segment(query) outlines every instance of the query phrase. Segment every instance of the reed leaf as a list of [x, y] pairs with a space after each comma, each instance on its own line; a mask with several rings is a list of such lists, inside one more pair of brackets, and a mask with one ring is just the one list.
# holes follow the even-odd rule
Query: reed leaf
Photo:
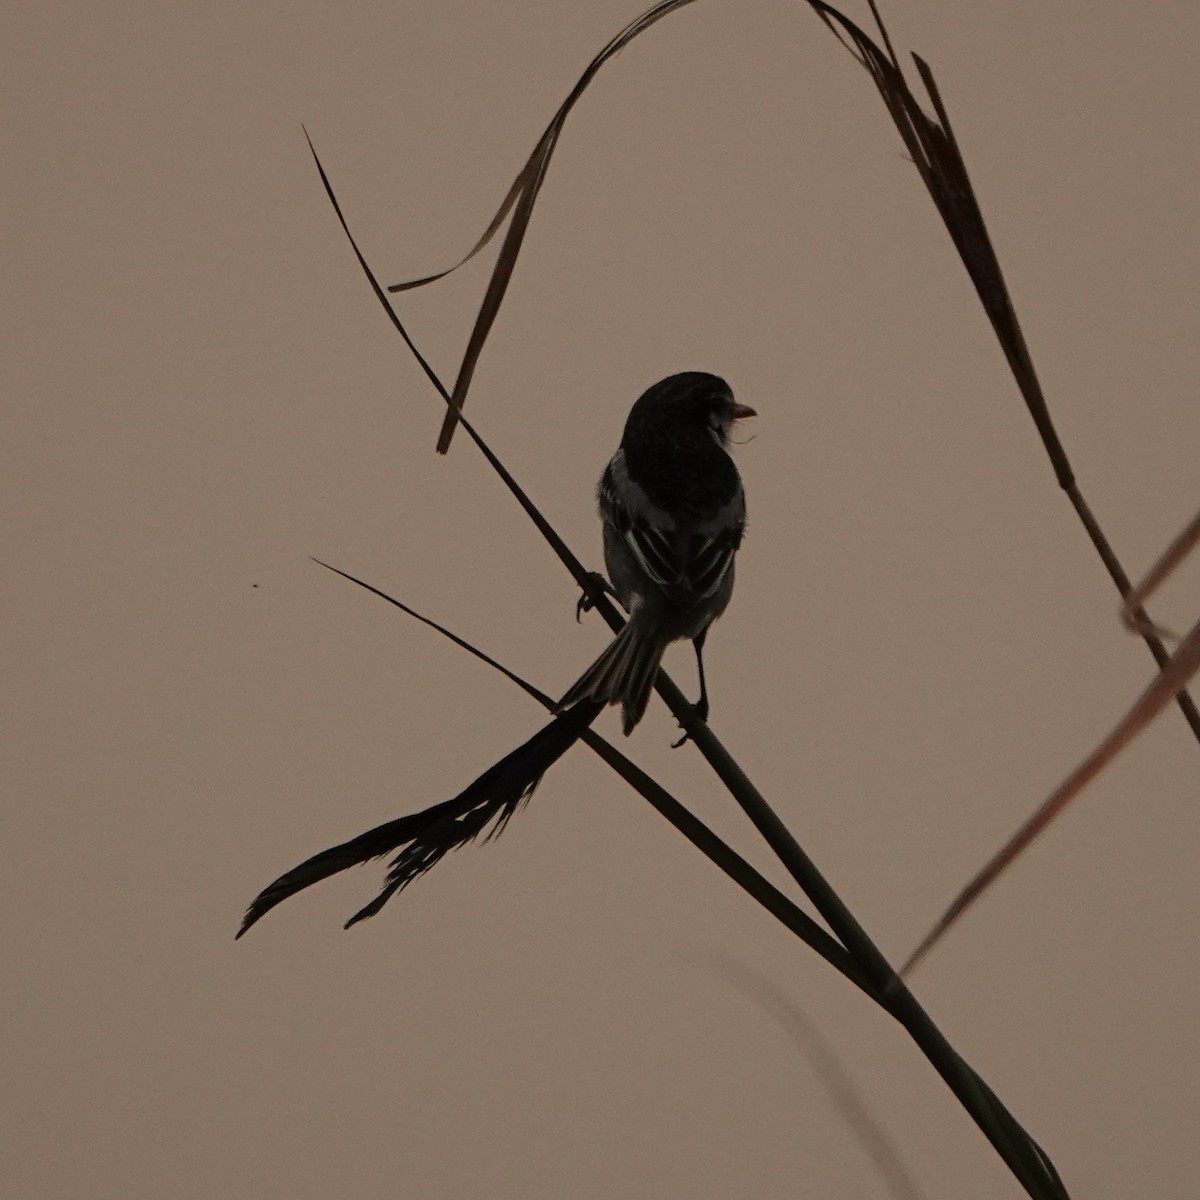
[[[852, 54], [869, 73], [954, 244], [981, 301], [1048, 456], [1058, 484], [1066, 494], [1109, 575], [1124, 599], [1133, 591], [1130, 580], [1080, 489], [1068, 456], [1055, 427], [971, 180], [932, 70], [922, 58], [914, 54], [913, 60], [935, 114], [928, 115], [906, 82], [875, 4], [870, 5], [887, 44], [886, 53], [856, 24], [823, 0], [806, 0], [845, 45], [848, 38]], [[1166, 668], [1170, 655], [1157, 631], [1147, 623], [1138, 629], [1160, 669]], [[1200, 712], [1188, 693], [1181, 689], [1173, 696], [1196, 739], [1200, 743]]]
[[467, 255], [452, 267], [428, 276], [388, 286], [388, 292], [397, 293], [417, 288], [441, 279], [469, 261], [487, 245], [502, 226], [511, 209], [512, 218], [469, 337], [437, 443], [437, 453], [447, 452], [481, 353], [506, 291], [556, 144], [569, 114], [601, 67], [637, 36], [672, 12], [694, 2], [690, 0], [663, 0], [626, 26], [594, 57], [553, 117], [525, 163], [487, 229]]

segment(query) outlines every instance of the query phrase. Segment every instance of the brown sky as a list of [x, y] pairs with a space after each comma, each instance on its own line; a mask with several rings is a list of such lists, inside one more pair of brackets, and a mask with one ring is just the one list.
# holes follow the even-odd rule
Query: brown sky
[[[563, 93], [594, 51], [639, 9], [627, 0], [9, 6], [4, 39], [5, 567], [4, 1023], [0, 1169], [10, 1198], [707, 1198], [888, 1195], [794, 1042], [724, 966], [730, 958], [791, 996], [834, 1047], [930, 1197], [1015, 1197], [1019, 1189], [903, 1032], [748, 901], [583, 750], [563, 761], [499, 842], [458, 854], [361, 928], [339, 929], [382, 876], [368, 867], [294, 898], [235, 945], [241, 909], [263, 883], [317, 849], [451, 794], [541, 723], [540, 711], [497, 676], [307, 559], [317, 554], [441, 618], [553, 692], [562, 690], [604, 641], [599, 621], [573, 622], [574, 588], [465, 441], [434, 457], [440, 405], [379, 313], [322, 195], [299, 125], [308, 124], [368, 256], [388, 281], [442, 268], [472, 244]], [[1150, 658], [1115, 622], [1117, 598], [1054, 481], [965, 276], [868, 82], [802, 4], [703, 0], [657, 27], [611, 63], [570, 121], [469, 407], [478, 424], [578, 551], [600, 565], [591, 489], [635, 396], [676, 369], [716, 370], [763, 415], [738, 452], [752, 516], [733, 606], [708, 640], [714, 726], [888, 953], [901, 958], [965, 879], [1110, 725], [1151, 676]], [[1096, 512], [1132, 572], [1140, 572], [1198, 504], [1197, 6], [956, 2], [887, 1], [894, 39], [929, 58], [942, 84], [1062, 434]], [[1172, 711], [1023, 860], [920, 971], [915, 987], [945, 1031], [1050, 1151], [1076, 1197], [1192, 1197], [1197, 1175], [1199, 749]], [[773, 876], [780, 872], [657, 706], [629, 750]], [[401, 302], [416, 338], [449, 375], [486, 277], [486, 263]], [[1190, 625], [1200, 604], [1200, 566], [1171, 586], [1155, 615]], [[691, 657], [680, 648], [667, 664], [691, 690]]]

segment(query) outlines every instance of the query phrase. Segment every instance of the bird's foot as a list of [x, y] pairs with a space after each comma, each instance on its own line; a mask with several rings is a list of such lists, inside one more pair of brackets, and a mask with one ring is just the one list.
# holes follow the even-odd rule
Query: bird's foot
[[[688, 723], [696, 722], [706, 724], [709, 713], [709, 706], [707, 698], [703, 698], [692, 706], [686, 719]], [[673, 749], [679, 748], [691, 740], [691, 733], [684, 727], [684, 723], [680, 722], [684, 731], [681, 737], [671, 744]]]
[[595, 606], [600, 595], [608, 595], [618, 599], [617, 594], [602, 573], [592, 571], [587, 573], [585, 586], [576, 606], [576, 619], [578, 624], [583, 613], [591, 611]]

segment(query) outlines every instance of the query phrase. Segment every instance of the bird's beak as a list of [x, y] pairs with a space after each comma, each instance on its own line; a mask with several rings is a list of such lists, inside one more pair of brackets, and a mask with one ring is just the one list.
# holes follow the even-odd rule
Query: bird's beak
[[732, 419], [735, 420], [758, 416], [755, 409], [741, 403], [735, 402], [732, 412]]

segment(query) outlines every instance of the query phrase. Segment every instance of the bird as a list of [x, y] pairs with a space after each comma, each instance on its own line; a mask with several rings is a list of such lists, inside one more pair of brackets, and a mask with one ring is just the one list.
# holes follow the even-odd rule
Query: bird
[[[248, 907], [236, 936], [240, 938], [261, 917], [290, 896], [347, 868], [397, 851], [381, 893], [349, 919], [347, 927], [378, 913], [387, 901], [459, 847], [482, 836], [495, 837], [529, 798], [545, 773], [582, 736], [608, 703], [622, 703], [624, 731], [628, 735], [642, 718], [664, 649], [673, 641], [690, 637], [696, 649], [701, 696], [693, 711], [703, 721], [709, 714], [702, 651], [708, 628], [727, 606], [733, 590], [734, 560], [745, 528], [745, 503], [741, 480], [727, 449], [733, 422], [758, 414], [735, 401], [727, 383], [713, 374], [690, 372], [670, 376], [648, 389], [632, 406], [619, 447], [603, 473], [597, 492], [609, 580], [596, 581], [620, 600], [630, 616], [623, 630], [555, 707], [554, 719], [454, 796], [417, 813], [393, 820], [311, 857], [264, 888]], [[378, 590], [334, 567], [330, 569], [373, 592]], [[579, 611], [591, 606], [586, 593]]]
[[[733, 423], [757, 415], [755, 409], [736, 401], [728, 383], [716, 375], [696, 371], [673, 374], [650, 387], [632, 404], [619, 445], [601, 476], [597, 491], [608, 580], [598, 582], [619, 600], [629, 614], [626, 626], [558, 702], [558, 712], [584, 701], [622, 705], [622, 731], [628, 736], [643, 717], [665, 648], [675, 640], [692, 639], [696, 654], [701, 695], [692, 713], [705, 722], [709, 711], [702, 652], [709, 627], [726, 610], [734, 587], [734, 560], [743, 538], [747, 509], [741, 479], [728, 449]], [[578, 608], [592, 607], [586, 594]]]

